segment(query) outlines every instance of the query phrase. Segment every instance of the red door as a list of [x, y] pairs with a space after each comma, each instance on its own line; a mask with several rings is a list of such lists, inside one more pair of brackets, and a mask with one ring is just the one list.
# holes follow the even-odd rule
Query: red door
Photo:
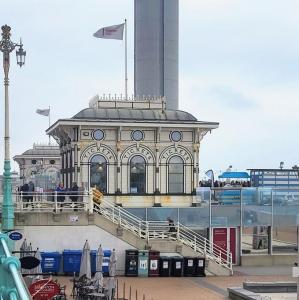
[[232, 263], [235, 264], [236, 264], [236, 228], [230, 228], [230, 251], [232, 254]]
[[[230, 251], [232, 254], [232, 261], [235, 265], [236, 261], [236, 228], [213, 228], [213, 243], [222, 249], [221, 254], [222, 259], [227, 259], [226, 250]], [[220, 250], [216, 246], [213, 251], [219, 254]]]
[[214, 247], [214, 252], [216, 252], [216, 254], [220, 255], [220, 250], [221, 252], [221, 257], [226, 260], [227, 259], [226, 255], [227, 247], [227, 239], [228, 241], [227, 232], [227, 228], [213, 228], [213, 244], [217, 246], [219, 247], [216, 247]]

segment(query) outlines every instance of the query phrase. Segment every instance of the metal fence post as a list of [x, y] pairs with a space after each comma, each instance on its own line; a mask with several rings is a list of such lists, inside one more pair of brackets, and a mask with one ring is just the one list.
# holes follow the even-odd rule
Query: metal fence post
[[57, 191], [55, 191], [54, 196], [54, 210], [56, 214], [58, 210], [57, 199]]

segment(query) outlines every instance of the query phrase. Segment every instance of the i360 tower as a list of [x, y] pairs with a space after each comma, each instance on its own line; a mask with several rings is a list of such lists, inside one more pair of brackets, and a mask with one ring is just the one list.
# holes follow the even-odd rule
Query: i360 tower
[[178, 0], [135, 0], [135, 46], [134, 69], [135, 67], [134, 81], [135, 95], [141, 96], [145, 95], [166, 96], [166, 108], [173, 110], [178, 109], [178, 53], [179, 5]]

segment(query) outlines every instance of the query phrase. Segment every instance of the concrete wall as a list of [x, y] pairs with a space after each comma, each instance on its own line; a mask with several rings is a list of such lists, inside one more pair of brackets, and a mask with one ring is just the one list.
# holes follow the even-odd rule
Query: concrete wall
[[[122, 274], [125, 269], [125, 249], [135, 249], [132, 246], [100, 228], [94, 225], [82, 226], [75, 225], [77, 226], [19, 226], [18, 229], [28, 241], [26, 242], [31, 242], [34, 250], [38, 247], [42, 251], [57, 251], [61, 252], [65, 249], [78, 250], [82, 250], [85, 241], [87, 238], [90, 244], [91, 250], [95, 250], [102, 244], [103, 249], [116, 249], [117, 261], [117, 271]], [[16, 242], [16, 248], [18, 250], [23, 240]]]
[[297, 262], [297, 255], [295, 254], [277, 254], [273, 255], [245, 255], [241, 256], [241, 265], [244, 266], [262, 266], [287, 265], [294, 266], [294, 263]]

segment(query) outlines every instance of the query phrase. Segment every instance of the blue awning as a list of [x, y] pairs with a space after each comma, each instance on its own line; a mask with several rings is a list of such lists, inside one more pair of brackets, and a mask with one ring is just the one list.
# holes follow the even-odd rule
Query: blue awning
[[227, 179], [232, 178], [236, 179], [234, 178], [244, 178], [242, 179], [247, 178], [245, 179], [250, 178], [249, 174], [246, 172], [223, 172], [222, 174], [218, 176], [218, 178]]

